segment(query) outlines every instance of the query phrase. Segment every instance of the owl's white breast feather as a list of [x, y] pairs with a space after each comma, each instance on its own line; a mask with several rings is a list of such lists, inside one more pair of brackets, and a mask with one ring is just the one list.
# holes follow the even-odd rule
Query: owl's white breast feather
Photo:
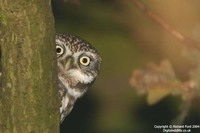
[[62, 104], [62, 106], [60, 107], [60, 111], [61, 113], [63, 109], [64, 111], [67, 106], [69, 102], [69, 99], [67, 95], [66, 95], [62, 98], [62, 102], [61, 100]]
[[75, 97], [75, 99], [76, 99], [82, 96], [84, 93], [76, 90], [77, 89], [68, 89], [68, 93], [71, 95]]
[[95, 78], [91, 75], [84, 74], [84, 73], [76, 69], [72, 69], [67, 72], [71, 77], [76, 77], [76, 80], [80, 81], [81, 83], [85, 83], [86, 84], [91, 83], [94, 79]]

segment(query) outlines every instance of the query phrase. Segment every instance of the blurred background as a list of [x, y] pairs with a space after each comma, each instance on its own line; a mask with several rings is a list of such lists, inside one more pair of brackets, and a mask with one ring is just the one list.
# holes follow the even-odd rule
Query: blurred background
[[[157, 23], [152, 20], [148, 15], [144, 13], [133, 4], [131, 0], [52, 0], [53, 11], [55, 19], [56, 31], [63, 33], [70, 33], [82, 37], [96, 47], [101, 55], [103, 60], [100, 74], [94, 84], [89, 90], [86, 95], [77, 101], [73, 110], [65, 120], [61, 126], [61, 133], [150, 133], [162, 132], [162, 129], [155, 129], [153, 125], [168, 125], [180, 115], [182, 106], [184, 101], [181, 95], [167, 95], [153, 104], [149, 104], [147, 100], [147, 92], [143, 95], [139, 95], [137, 89], [130, 83], [133, 76], [133, 72], [137, 69], [145, 69], [148, 62], [153, 62], [158, 66], [164, 60], [168, 60], [173, 68], [173, 72], [180, 83], [190, 80], [190, 70], [194, 70], [196, 64], [200, 58], [198, 51], [193, 52], [188, 50], [188, 47], [175, 37], [165, 30]], [[157, 0], [150, 1], [145, 0], [139, 0], [156, 14], [168, 23], [175, 29], [184, 35], [200, 42], [200, 0], [195, 0], [190, 1], [184, 0], [163, 1]], [[190, 108], [189, 111], [184, 119], [183, 124], [200, 124], [200, 110], [199, 103], [193, 103]], [[200, 128], [196, 129], [191, 129], [192, 133], [199, 132]], [[156, 93], [157, 97], [163, 93]]]

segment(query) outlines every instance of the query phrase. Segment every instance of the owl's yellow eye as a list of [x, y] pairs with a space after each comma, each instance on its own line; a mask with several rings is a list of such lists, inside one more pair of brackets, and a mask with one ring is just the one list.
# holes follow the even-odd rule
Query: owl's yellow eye
[[56, 51], [58, 55], [64, 54], [63, 53], [64, 51], [62, 47], [60, 46], [56, 46]]
[[87, 66], [90, 64], [90, 58], [86, 56], [84, 56], [80, 58], [80, 62], [82, 65]]

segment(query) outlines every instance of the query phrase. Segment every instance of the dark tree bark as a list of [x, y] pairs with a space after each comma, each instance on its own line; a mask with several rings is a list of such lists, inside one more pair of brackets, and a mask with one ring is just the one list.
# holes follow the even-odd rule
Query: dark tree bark
[[57, 76], [56, 71], [56, 59], [54, 37], [55, 32], [50, 0], [0, 0], [0, 35], [2, 71], [2, 86], [0, 89], [0, 133], [59, 133], [59, 120], [60, 122], [59, 113], [59, 94], [56, 85]]

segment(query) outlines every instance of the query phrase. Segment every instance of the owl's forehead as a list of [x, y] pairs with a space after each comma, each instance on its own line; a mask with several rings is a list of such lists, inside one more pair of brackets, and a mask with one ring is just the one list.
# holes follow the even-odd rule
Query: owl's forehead
[[84, 40], [79, 37], [69, 34], [63, 35], [65, 34], [56, 34], [56, 44], [62, 45], [68, 49], [71, 50], [69, 51], [73, 53], [71, 54], [79, 52], [86, 52], [97, 53], [97, 51], [94, 47], [93, 48], [91, 44]]

